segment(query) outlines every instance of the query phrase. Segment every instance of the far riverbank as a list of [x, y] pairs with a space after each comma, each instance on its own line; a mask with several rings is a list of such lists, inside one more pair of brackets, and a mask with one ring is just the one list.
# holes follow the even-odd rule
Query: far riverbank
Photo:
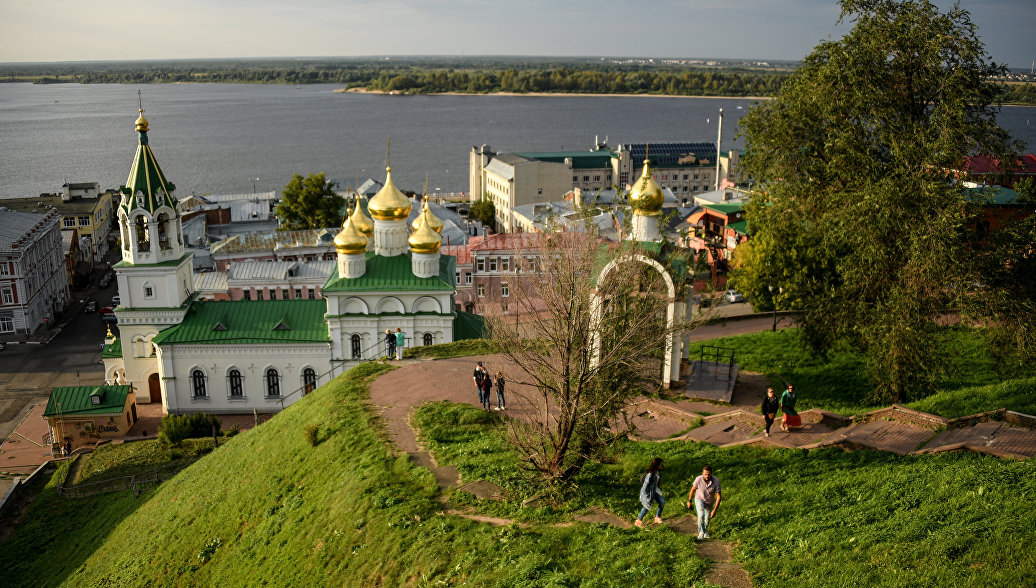
[[732, 99], [755, 100], [769, 100], [774, 97], [760, 96], [707, 95], [678, 95], [656, 94], [616, 93], [582, 93], [556, 92], [529, 92], [525, 93], [511, 92], [409, 92], [374, 90], [361, 87], [339, 88], [332, 91], [336, 93], [345, 93], [406, 96], [428, 96], [432, 95], [445, 96], [491, 96], [514, 97], [562, 97], [585, 98], [601, 97], [642, 98], [676, 98], [699, 99], [714, 99], [727, 100]]

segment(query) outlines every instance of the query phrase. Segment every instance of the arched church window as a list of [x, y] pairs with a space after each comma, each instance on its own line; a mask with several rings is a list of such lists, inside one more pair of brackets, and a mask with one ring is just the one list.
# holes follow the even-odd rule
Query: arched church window
[[230, 398], [243, 398], [243, 385], [241, 373], [238, 369], [231, 369], [228, 375], [229, 393]]
[[274, 397], [280, 396], [279, 374], [277, 370], [271, 367], [266, 370], [266, 382], [267, 396]]
[[138, 251], [150, 251], [150, 242], [147, 219], [144, 215], [137, 215], [134, 220], [134, 226], [137, 248]]
[[433, 334], [431, 333], [425, 333], [423, 336], [423, 345], [428, 346], [432, 345], [433, 343]]
[[194, 398], [204, 398], [207, 396], [206, 389], [206, 379], [204, 374], [200, 369], [196, 369], [191, 372], [192, 392]]
[[312, 368], [308, 367], [303, 370], [303, 378], [304, 394], [311, 392], [316, 388], [317, 376], [315, 370]]
[[353, 359], [357, 359], [361, 358], [362, 348], [361, 337], [357, 334], [353, 334], [351, 337], [351, 356]]
[[162, 212], [157, 219], [157, 224], [159, 243], [160, 249], [169, 249], [170, 247], [168, 235], [168, 215]]

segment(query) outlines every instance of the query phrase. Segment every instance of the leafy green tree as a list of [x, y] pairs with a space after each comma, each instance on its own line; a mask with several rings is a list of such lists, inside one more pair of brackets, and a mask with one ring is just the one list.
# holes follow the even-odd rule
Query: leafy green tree
[[996, 121], [996, 110], [992, 105], [1002, 88], [987, 80], [1005, 69], [990, 62], [968, 13], [957, 6], [942, 14], [931, 1], [841, 0], [842, 18], [855, 24], [843, 39], [819, 43], [798, 71], [783, 84], [776, 99], [757, 105], [741, 122], [748, 150], [742, 165], [761, 187], [748, 206], [753, 258], [735, 271], [735, 278], [754, 294], [769, 284], [785, 288], [777, 307], [799, 309], [806, 342], [819, 353], [841, 340], [867, 352], [869, 373], [879, 399], [899, 401], [916, 392], [930, 389], [943, 368], [936, 321], [944, 310], [959, 303], [964, 293], [969, 262], [963, 237], [978, 207], [964, 190], [933, 170], [948, 169], [968, 155], [985, 152], [1006, 160], [1015, 147]]
[[473, 203], [470, 209], [470, 216], [480, 222], [485, 226], [490, 228], [495, 231], [496, 229], [495, 204], [487, 198], [483, 198]]
[[1026, 177], [1015, 182], [1014, 187], [1015, 190], [1018, 194], [1018, 202], [1026, 204], [1036, 204], [1036, 178]]
[[277, 230], [292, 230], [334, 227], [340, 224], [339, 212], [344, 204], [344, 199], [335, 193], [332, 182], [325, 180], [325, 173], [311, 174], [304, 178], [296, 173], [282, 191], [282, 199], [275, 210], [282, 223]]

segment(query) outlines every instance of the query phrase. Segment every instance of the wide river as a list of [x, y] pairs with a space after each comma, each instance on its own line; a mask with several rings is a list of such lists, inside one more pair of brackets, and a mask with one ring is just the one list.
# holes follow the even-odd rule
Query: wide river
[[[64, 182], [98, 181], [104, 189], [124, 184], [136, 146], [137, 89], [142, 90], [151, 147], [179, 195], [280, 190], [294, 173], [325, 172], [328, 177], [353, 182], [353, 177], [383, 179], [387, 140], [392, 139], [391, 159], [397, 186], [419, 192], [427, 175], [431, 192], [467, 192], [468, 154], [473, 145], [489, 144], [497, 151], [591, 149], [596, 136], [612, 145], [631, 142], [716, 141], [718, 110], [724, 108], [723, 148], [740, 146], [735, 123], [754, 101], [749, 99], [719, 98], [454, 95], [432, 96], [394, 96], [336, 93], [334, 85], [179, 84], [159, 85], [0, 84], [0, 197], [18, 197], [58, 191]], [[1031, 150], [1036, 144], [1036, 108], [1003, 108], [999, 122]]]

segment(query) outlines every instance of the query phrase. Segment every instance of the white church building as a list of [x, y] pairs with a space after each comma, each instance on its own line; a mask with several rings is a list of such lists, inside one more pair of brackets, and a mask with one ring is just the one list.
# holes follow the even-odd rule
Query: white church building
[[122, 243], [122, 261], [115, 264], [121, 303], [115, 310], [120, 332], [119, 338], [109, 335], [102, 355], [107, 383], [132, 384], [138, 403], [161, 403], [166, 413], [241, 413], [277, 411], [360, 361], [385, 355], [384, 332], [388, 329], [406, 332], [407, 345], [425, 345], [453, 341], [455, 320], [454, 289], [455, 257], [440, 254], [442, 222], [425, 206], [411, 227], [406, 223], [413, 204], [393, 183], [389, 167], [383, 188], [367, 203], [368, 218], [359, 200], [335, 239], [337, 262], [322, 289], [324, 300], [202, 301], [194, 288], [191, 253], [184, 248], [173, 186], [164, 175], [148, 143], [149, 123], [141, 111], [135, 123], [140, 142], [117, 211]]

